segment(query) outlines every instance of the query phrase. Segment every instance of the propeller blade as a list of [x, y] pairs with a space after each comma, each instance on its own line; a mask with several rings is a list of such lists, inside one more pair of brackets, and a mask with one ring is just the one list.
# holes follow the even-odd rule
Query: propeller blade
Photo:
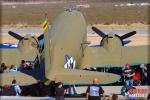
[[38, 39], [38, 40], [42, 40], [44, 38], [44, 34], [43, 34], [39, 36]]
[[18, 34], [11, 31], [10, 31], [7, 33], [18, 40], [21, 40], [25, 37], [23, 37]]
[[130, 43], [132, 41], [130, 40], [124, 40], [123, 43], [125, 45]]
[[136, 34], [136, 31], [131, 31], [133, 32], [130, 32], [120, 37], [122, 40], [132, 36]]
[[98, 34], [99, 36], [104, 37], [106, 34], [101, 31], [97, 28], [96, 27], [92, 27], [92, 30]]

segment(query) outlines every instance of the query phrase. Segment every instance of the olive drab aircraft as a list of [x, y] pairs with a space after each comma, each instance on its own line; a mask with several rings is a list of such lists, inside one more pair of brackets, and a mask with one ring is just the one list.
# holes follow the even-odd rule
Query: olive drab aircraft
[[[50, 81], [55, 80], [60, 81], [67, 85], [68, 84], [78, 84], [83, 85], [88, 84], [92, 84], [92, 82], [93, 78], [97, 78], [99, 80], [99, 84], [108, 84], [113, 83], [119, 80], [120, 76], [116, 74], [104, 72], [99, 72], [84, 70], [82, 69], [93, 67], [121, 67], [121, 65], [128, 63], [132, 65], [137, 64], [150, 63], [150, 59], [148, 59], [148, 51], [149, 45], [147, 46], [124, 46], [126, 43], [126, 38], [127, 38], [137, 33], [134, 31], [121, 36], [113, 33], [107, 34], [104, 33], [97, 28], [96, 27], [92, 27], [93, 31], [95, 31], [98, 35], [102, 37], [102, 39], [99, 46], [93, 47], [95, 46], [89, 46], [89, 42], [87, 40], [86, 24], [85, 20], [83, 16], [79, 11], [72, 9], [73, 10], [68, 9], [63, 12], [57, 16], [51, 24], [50, 28], [47, 21], [47, 25], [44, 25], [44, 38], [44, 48], [40, 55], [40, 67], [44, 69], [44, 73], [43, 75], [45, 76], [44, 80], [49, 83]], [[34, 83], [34, 81], [32, 82], [30, 81], [29, 83]], [[21, 81], [26, 81], [26, 79], [25, 79]], [[129, 42], [131, 41], [127, 41], [127, 43]]]
[[14, 32], [10, 31], [7, 33], [16, 39], [19, 40], [18, 44], [16, 45], [17, 44], [4, 43], [0, 45], [0, 55], [1, 53], [0, 63], [5, 63], [10, 66], [10, 65], [15, 64], [13, 65], [19, 66], [19, 65], [21, 62], [21, 60], [30, 61], [34, 61], [34, 60], [37, 56], [41, 50], [42, 47], [41, 46], [40, 42], [43, 38], [43, 35], [38, 36], [40, 37], [33, 36], [30, 34], [28, 34], [23, 37], [20, 35]]

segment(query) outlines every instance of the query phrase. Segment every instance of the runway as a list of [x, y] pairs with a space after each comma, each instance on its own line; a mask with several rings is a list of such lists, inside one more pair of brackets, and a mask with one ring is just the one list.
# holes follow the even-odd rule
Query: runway
[[[7, 31], [11, 31], [10, 30], [19, 34], [27, 34], [38, 35], [43, 33], [43, 31], [44, 30], [40, 29], [36, 28], [38, 29], [2, 29], [0, 30], [0, 34], [6, 34], [9, 32]], [[133, 31], [133, 29], [102, 29], [100, 30], [107, 34], [112, 32], [115, 33], [119, 34], [123, 34]], [[149, 34], [149, 32], [150, 30], [142, 29], [136, 29], [135, 32], [136, 30], [137, 34]], [[94, 33], [91, 28], [92, 27], [87, 27], [87, 33], [89, 34]]]

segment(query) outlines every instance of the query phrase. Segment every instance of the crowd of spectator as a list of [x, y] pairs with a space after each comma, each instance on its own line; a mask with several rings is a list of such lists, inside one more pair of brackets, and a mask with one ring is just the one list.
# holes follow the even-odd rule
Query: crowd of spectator
[[4, 73], [15, 72], [25, 70], [29, 70], [34, 68], [33, 64], [31, 62], [23, 60], [21, 60], [21, 64], [18, 66], [11, 64], [13, 65], [8, 66], [4, 63], [1, 64], [0, 69], [0, 73]]
[[[150, 84], [149, 80], [148, 82], [148, 76], [149, 78], [148, 73], [149, 73], [150, 73], [148, 69], [149, 65], [150, 64], [145, 65], [147, 64], [140, 64], [142, 65], [137, 65], [131, 66], [130, 64], [130, 68], [134, 71], [135, 74], [133, 76], [133, 85], [135, 86], [146, 85]], [[123, 65], [124, 66], [117, 68], [119, 67], [109, 67], [105, 68], [107, 67], [101, 67], [97, 68], [93, 69], [95, 68], [89, 69], [92, 71], [105, 72], [117, 74], [121, 76], [121, 79], [117, 82], [110, 85], [123, 85], [125, 82], [125, 76], [122, 75], [124, 74], [122, 74], [125, 68], [125, 65], [127, 64]]]
[[[36, 81], [38, 82], [29, 86], [23, 86], [21, 87], [18, 85], [16, 80], [14, 80], [13, 79], [11, 87], [6, 84], [1, 87], [0, 88], [0, 96], [27, 96], [32, 97], [30, 96], [39, 97], [55, 97], [56, 99], [57, 100], [65, 100], [65, 95], [70, 94], [69, 91], [69, 87], [65, 87], [62, 82], [51, 81], [49, 85], [45, 85], [43, 81]], [[93, 88], [94, 89], [93, 86], [98, 87], [99, 87], [97, 91], [99, 91], [98, 93], [104, 94], [103, 93], [105, 92], [102, 90], [98, 90], [103, 88], [101, 87], [100, 87], [94, 80], [93, 85], [89, 86], [86, 93], [85, 94], [90, 95], [86, 98], [89, 100], [91, 100], [87, 98], [91, 96], [91, 95], [92, 94], [88, 94], [94, 92], [94, 90], [92, 90], [91, 92], [90, 88]], [[101, 96], [99, 95], [92, 95], [92, 98], [94, 96]], [[85, 96], [87, 95], [83, 95]]]

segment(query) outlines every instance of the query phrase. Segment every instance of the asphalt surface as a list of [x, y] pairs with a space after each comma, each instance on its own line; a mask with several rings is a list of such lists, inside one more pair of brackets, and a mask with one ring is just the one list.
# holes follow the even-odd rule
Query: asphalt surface
[[[20, 97], [6, 96], [2, 96], [1, 95], [0, 100], [55, 100], [55, 98], [47, 97]], [[111, 98], [112, 94], [120, 94], [120, 89], [121, 91], [122, 86], [102, 86], [103, 90], [104, 88], [105, 94], [106, 96], [107, 94], [106, 100], [108, 100], [108, 98]], [[140, 93], [142, 94], [141, 96], [145, 96], [144, 97], [140, 97], [140, 100], [148, 100], [147, 99], [147, 97], [150, 92], [150, 86], [136, 86], [135, 88], [138, 90], [137, 93], [138, 94], [141, 94], [139, 93], [138, 92], [144, 89], [145, 90], [147, 91], [144, 93]], [[87, 87], [78, 87], [76, 88], [78, 93], [84, 93], [86, 91]], [[65, 100], [86, 100], [86, 98], [65, 98]], [[118, 100], [127, 100], [128, 98], [121, 95], [118, 95]], [[137, 97], [136, 99], [133, 100], [139, 100]], [[139, 97], [141, 95], [138, 95]]]

